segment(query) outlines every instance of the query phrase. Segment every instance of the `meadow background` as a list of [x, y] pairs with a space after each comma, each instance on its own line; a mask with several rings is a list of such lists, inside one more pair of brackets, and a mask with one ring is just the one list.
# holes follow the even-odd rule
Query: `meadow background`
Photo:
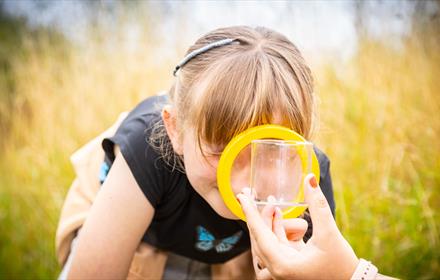
[[183, 56], [188, 46], [202, 34], [216, 27], [237, 24], [264, 25], [281, 31], [300, 47], [310, 63], [316, 79], [320, 125], [314, 141], [329, 155], [337, 208], [337, 223], [359, 256], [373, 261], [383, 273], [406, 279], [435, 279], [440, 277], [440, 236], [439, 232], [440, 172], [440, 12], [438, 1], [300, 2], [130, 2], [104, 1], [82, 2], [66, 1], [0, 1], [0, 279], [54, 279], [60, 271], [54, 252], [54, 236], [62, 203], [74, 175], [69, 160], [70, 154], [111, 124], [121, 111], [128, 110], [144, 98], [168, 87], [172, 80], [172, 69]]

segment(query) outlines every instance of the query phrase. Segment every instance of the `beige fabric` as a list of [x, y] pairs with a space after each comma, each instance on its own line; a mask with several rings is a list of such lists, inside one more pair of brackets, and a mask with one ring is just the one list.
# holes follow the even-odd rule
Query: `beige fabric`
[[133, 258], [127, 279], [131, 280], [144, 279], [162, 279], [163, 274], [167, 258], [167, 254], [165, 252], [151, 246], [145, 243], [141, 243], [137, 249]]
[[[73, 165], [76, 177], [71, 186], [65, 199], [56, 233], [56, 253], [59, 264], [64, 265], [70, 252], [71, 243], [77, 232], [84, 223], [100, 187], [99, 177], [98, 179], [99, 170], [104, 158], [104, 152], [100, 144], [104, 138], [112, 136], [124, 118], [126, 117], [127, 113], [122, 113], [113, 125], [100, 135], [82, 147], [73, 154], [70, 159]], [[167, 256], [164, 252], [163, 252], [145, 243], [141, 243], [138, 248], [134, 256], [128, 277], [130, 279], [161, 279]], [[148, 269], [146, 268], [145, 264], [149, 264]]]
[[248, 250], [240, 255], [222, 264], [216, 264], [211, 266], [211, 274], [213, 280], [248, 280], [255, 279], [255, 275], [252, 262], [252, 256], [250, 250]]

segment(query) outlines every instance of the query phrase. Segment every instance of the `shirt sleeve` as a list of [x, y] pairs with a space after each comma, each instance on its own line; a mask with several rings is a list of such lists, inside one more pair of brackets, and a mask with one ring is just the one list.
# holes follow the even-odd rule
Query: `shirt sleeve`
[[318, 160], [320, 168], [320, 182], [319, 184], [321, 189], [329, 204], [333, 216], [335, 216], [335, 212], [336, 208], [335, 203], [333, 191], [332, 181], [330, 171], [330, 161], [328, 157], [322, 151], [315, 147], [315, 152], [318, 158]]
[[[330, 161], [326, 155], [320, 150], [315, 146], [314, 149], [317, 156], [320, 168], [320, 180], [319, 184], [322, 191], [327, 200], [331, 210], [334, 218], [335, 216], [335, 201], [334, 199], [332, 183], [330, 171]], [[308, 208], [303, 216], [303, 217], [308, 223], [308, 228], [303, 238], [306, 243], [310, 239], [313, 233], [313, 225]]]
[[137, 183], [145, 196], [155, 209], [160, 202], [166, 190], [167, 183], [165, 181], [164, 175], [167, 171], [162, 163], [162, 157], [148, 144], [149, 131], [151, 131], [151, 127], [157, 119], [151, 115], [140, 115], [132, 112], [123, 122], [113, 137], [103, 139], [102, 146], [106, 154], [106, 158], [113, 162], [115, 157], [114, 152], [114, 145], [118, 145], [123, 156], [128, 165], [131, 172]]

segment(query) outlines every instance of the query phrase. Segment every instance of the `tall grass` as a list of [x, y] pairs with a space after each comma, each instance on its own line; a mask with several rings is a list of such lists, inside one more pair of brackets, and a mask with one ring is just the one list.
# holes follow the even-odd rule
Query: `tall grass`
[[[320, 105], [321, 128], [316, 141], [330, 155], [337, 207], [337, 222], [359, 256], [370, 259], [379, 266], [382, 272], [405, 278], [438, 278], [440, 274], [439, 262], [440, 258], [439, 214], [435, 207], [439, 205], [440, 185], [440, 95], [440, 48], [438, 44], [421, 41], [411, 35], [398, 50], [385, 44], [366, 38], [360, 40], [358, 53], [341, 69], [330, 64], [315, 69]], [[122, 41], [116, 40], [109, 45], [101, 36], [93, 36], [86, 48], [73, 45], [58, 37], [44, 35], [28, 36], [19, 39], [20, 53], [8, 60], [7, 78], [0, 84], [2, 91], [12, 90], [13, 95], [2, 101], [1, 120], [2, 134], [0, 157], [0, 278], [55, 278], [59, 270], [54, 253], [54, 235], [62, 202], [74, 175], [68, 159], [72, 152], [108, 126], [122, 110], [128, 110], [143, 98], [169, 86], [172, 67], [178, 57], [168, 57], [157, 61], [153, 54], [158, 46], [152, 46], [151, 38], [143, 37], [136, 48], [127, 48]]]
[[403, 47], [397, 50], [383, 43], [364, 38], [360, 40], [360, 50], [341, 75], [329, 68], [323, 69], [319, 76], [319, 90], [321, 101], [321, 116], [322, 126], [319, 141], [331, 158], [336, 201], [338, 224], [359, 255], [377, 263], [383, 272], [409, 279], [422, 278], [438, 278], [440, 274], [440, 255], [439, 214], [436, 208], [440, 202], [440, 95], [440, 49], [436, 33], [410, 37], [403, 42]]
[[115, 121], [120, 112], [131, 108], [141, 99], [162, 89], [170, 84], [171, 58], [161, 59], [159, 64], [155, 59], [149, 38], [143, 37], [136, 48], [127, 48], [123, 40], [108, 43], [95, 35], [85, 48], [68, 43], [51, 32], [46, 32], [36, 35], [26, 31], [23, 38], [14, 41], [17, 45], [17, 55], [9, 57], [7, 71], [4, 72], [10, 82], [1, 84], [2, 91], [13, 90], [13, 98], [2, 94], [2, 106], [0, 123], [5, 134], [1, 135], [0, 173], [0, 278], [55, 278], [59, 270], [54, 253], [54, 237], [59, 215], [65, 195], [74, 176], [69, 157], [73, 151], [94, 137]]

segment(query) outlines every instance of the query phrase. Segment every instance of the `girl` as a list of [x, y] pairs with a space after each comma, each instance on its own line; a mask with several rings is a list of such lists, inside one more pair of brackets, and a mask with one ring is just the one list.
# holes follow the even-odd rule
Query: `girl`
[[[246, 224], [237, 219], [227, 208], [221, 199], [216, 183], [216, 167], [223, 148], [234, 136], [250, 127], [271, 123], [287, 126], [310, 140], [313, 123], [313, 87], [311, 73], [297, 48], [284, 36], [267, 28], [238, 26], [214, 30], [201, 37], [188, 51], [187, 55], [174, 71], [176, 79], [167, 96], [156, 96], [144, 100], [124, 119], [113, 136], [103, 139], [102, 146], [105, 152], [105, 160], [101, 170], [102, 185], [93, 200], [93, 204], [87, 212], [85, 223], [70, 228], [70, 236], [77, 234], [77, 239], [72, 244], [68, 259], [63, 272], [74, 278], [114, 278], [135, 277], [166, 278], [168, 267], [162, 275], [167, 253], [172, 253], [200, 263], [212, 264], [211, 273], [213, 277], [254, 278], [249, 249], [250, 243]], [[316, 149], [321, 170], [321, 186], [333, 212], [334, 206], [328, 159], [323, 153]], [[65, 204], [60, 224], [69, 216]], [[66, 256], [60, 260], [66, 262]]]

